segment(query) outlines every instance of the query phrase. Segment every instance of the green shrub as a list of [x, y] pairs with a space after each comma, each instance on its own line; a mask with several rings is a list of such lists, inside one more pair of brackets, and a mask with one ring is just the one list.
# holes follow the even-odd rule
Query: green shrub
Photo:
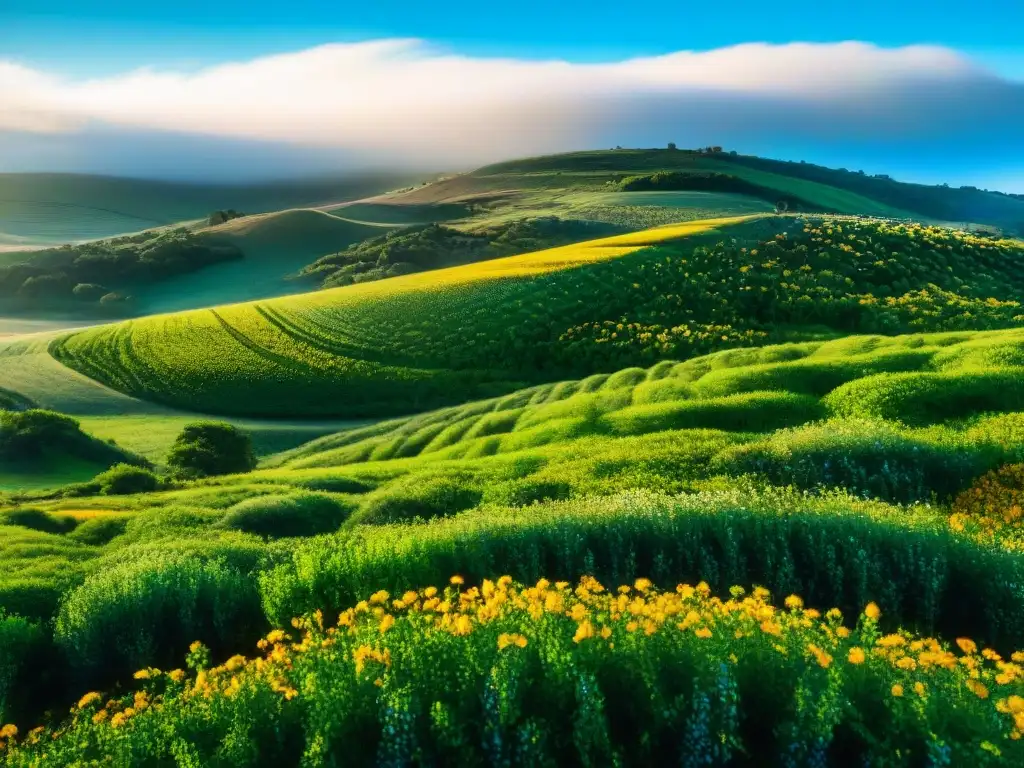
[[0, 513], [0, 525], [15, 525], [43, 532], [58, 534], [63, 534], [74, 530], [78, 523], [72, 516], [55, 516], [41, 510], [30, 508], [19, 508]]
[[124, 495], [153, 492], [161, 486], [160, 480], [153, 472], [144, 468], [121, 463], [114, 466], [95, 477], [92, 483], [98, 485], [102, 493], [108, 495]]
[[41, 662], [49, 646], [49, 640], [40, 626], [22, 617], [8, 615], [0, 608], [0, 722], [9, 723], [25, 713], [39, 698], [38, 686], [49, 681], [41, 677]]
[[72, 663], [77, 682], [88, 688], [109, 686], [113, 681], [127, 679], [136, 670], [149, 664], [167, 668], [178, 661], [192, 641], [201, 639], [221, 655], [236, 649], [263, 630], [265, 624], [254, 579], [220, 562], [189, 555], [151, 552], [147, 557], [113, 564], [91, 575], [65, 599], [55, 621], [55, 641]]
[[255, 468], [257, 462], [249, 435], [230, 424], [219, 422], [197, 422], [185, 426], [170, 450], [166, 463], [170, 469], [186, 477], [201, 477], [248, 472]]
[[824, 399], [832, 412], [841, 416], [873, 417], [901, 421], [911, 425], [936, 423], [988, 412], [1024, 411], [1024, 369], [999, 369], [934, 373], [891, 373], [865, 377], [844, 385]]
[[561, 500], [569, 498], [573, 492], [572, 484], [563, 481], [527, 478], [489, 485], [483, 496], [485, 502], [503, 506], [525, 506], [537, 502]]
[[375, 486], [365, 480], [343, 476], [326, 476], [322, 477], [306, 478], [295, 480], [289, 479], [290, 484], [312, 491], [352, 494], [363, 494], [372, 491]]
[[243, 501], [229, 508], [220, 525], [224, 527], [269, 538], [308, 536], [335, 531], [352, 513], [355, 507], [325, 494], [306, 492], [287, 495], [274, 495], [257, 497]]
[[1016, 586], [1024, 582], [1024, 556], [996, 550], [952, 535], [943, 521], [928, 517], [925, 510], [903, 511], [842, 496], [808, 499], [799, 494], [730, 491], [669, 498], [643, 492], [574, 500], [501, 512], [491, 508], [422, 526], [394, 526], [353, 536], [346, 534], [312, 540], [295, 549], [292, 562], [261, 575], [264, 604], [272, 622], [283, 624], [295, 615], [321, 608], [328, 616], [381, 588], [400, 593], [412, 584], [438, 584], [457, 572], [473, 583], [501, 572], [528, 583], [541, 577], [571, 580], [590, 573], [605, 583], [628, 583], [643, 574], [664, 585], [705, 580], [722, 595], [734, 584], [762, 584], [777, 595], [801, 594], [810, 606], [837, 606], [850, 616], [876, 600], [888, 621], [946, 637], [971, 636], [1005, 650], [1024, 646], [1024, 596]]
[[773, 484], [792, 485], [804, 489], [839, 487], [859, 496], [897, 502], [927, 501], [935, 496], [942, 500], [958, 492], [998, 460], [998, 455], [980, 448], [975, 450], [953, 444], [936, 444], [904, 434], [891, 425], [868, 421], [830, 421], [821, 425], [782, 431], [757, 442], [728, 448], [714, 458], [713, 471], [732, 475], [757, 474]]
[[476, 487], [464, 484], [457, 479], [444, 476], [424, 479], [416, 478], [378, 490], [367, 498], [360, 510], [357, 518], [360, 523], [380, 524], [412, 520], [418, 518], [425, 520], [453, 515], [476, 506], [482, 500], [482, 493]]
[[658, 403], [628, 407], [605, 415], [602, 419], [613, 435], [635, 435], [674, 429], [713, 429], [764, 432], [801, 424], [821, 418], [824, 414], [824, 409], [815, 397], [780, 392], [753, 392], [726, 397]]
[[124, 533], [127, 526], [128, 520], [122, 516], [108, 516], [104, 515], [91, 518], [80, 523], [70, 536], [81, 543], [93, 546], [102, 546]]

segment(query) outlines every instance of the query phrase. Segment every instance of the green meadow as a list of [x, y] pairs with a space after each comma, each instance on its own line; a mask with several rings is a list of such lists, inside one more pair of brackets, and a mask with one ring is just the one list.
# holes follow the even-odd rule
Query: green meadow
[[1024, 247], [1007, 222], [1009, 203], [969, 194], [715, 152], [612, 150], [520, 160], [360, 199], [193, 226], [188, 237], [235, 247], [243, 256], [140, 283], [135, 317], [0, 337], [0, 765], [280, 766], [395, 765], [1019, 765], [1024, 759]]

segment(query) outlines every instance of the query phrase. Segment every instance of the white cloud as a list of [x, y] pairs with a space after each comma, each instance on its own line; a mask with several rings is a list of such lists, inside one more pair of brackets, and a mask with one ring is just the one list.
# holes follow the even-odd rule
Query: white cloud
[[909, 93], [940, 93], [978, 81], [999, 83], [998, 79], [955, 51], [926, 45], [885, 50], [865, 43], [768, 45], [749, 44], [705, 52], [687, 52], [601, 64], [466, 57], [414, 40], [382, 40], [351, 44], [330, 44], [298, 52], [215, 66], [191, 74], [143, 69], [100, 79], [71, 81], [0, 60], [0, 130], [68, 134], [95, 125], [135, 131], [159, 131], [340, 149], [378, 157], [465, 162], [580, 146], [605, 135], [601, 127], [624, 121], [623, 111], [639, 103], [685, 123], [685, 104], [772, 98], [813, 105], [823, 114], [838, 110], [856, 112], [851, 103], [897, 103]]

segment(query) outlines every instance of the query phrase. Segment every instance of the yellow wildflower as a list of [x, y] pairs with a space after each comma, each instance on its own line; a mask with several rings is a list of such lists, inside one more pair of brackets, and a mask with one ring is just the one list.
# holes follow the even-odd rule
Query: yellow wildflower
[[866, 655], [863, 649], [859, 647], [854, 647], [849, 650], [848, 656], [848, 660], [851, 664], [858, 665], [863, 663], [866, 659]]
[[891, 692], [894, 697], [902, 697], [904, 693], [903, 685], [897, 684], [892, 685]]
[[976, 653], [977, 647], [974, 641], [968, 638], [956, 638], [956, 643], [964, 654], [970, 655]]
[[588, 620], [585, 620], [578, 625], [577, 630], [573, 638], [574, 643], [578, 643], [586, 639], [594, 637], [595, 633], [592, 623]]
[[875, 602], [869, 602], [863, 611], [866, 618], [873, 621], [877, 621], [881, 615], [881, 611]]
[[82, 696], [78, 703], [78, 708], [83, 709], [101, 700], [100, 694], [96, 692], [89, 692]]

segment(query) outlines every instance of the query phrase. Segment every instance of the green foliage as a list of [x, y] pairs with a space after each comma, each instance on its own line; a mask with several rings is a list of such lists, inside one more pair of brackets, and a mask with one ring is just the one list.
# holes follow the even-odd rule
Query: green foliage
[[249, 472], [257, 465], [249, 435], [230, 424], [220, 422], [197, 422], [185, 426], [168, 454], [167, 465], [171, 470], [187, 477], [200, 477]]
[[[445, 271], [442, 282], [405, 279], [86, 331], [53, 342], [50, 352], [67, 365], [123, 391], [175, 405], [225, 413], [387, 415], [500, 394], [533, 383], [653, 364], [662, 359], [682, 359], [737, 346], [758, 346], [795, 337], [994, 329], [1020, 326], [1023, 276], [1020, 243], [982, 238], [954, 230], [866, 220], [776, 217], [732, 224], [728, 230], [697, 234], [676, 242], [659, 230], [624, 237], [656, 247], [543, 273], [515, 259], [483, 262]], [[558, 266], [578, 258], [576, 250], [549, 256]], [[829, 366], [823, 362], [822, 382], [829, 381]]]
[[95, 303], [112, 294], [110, 287], [125, 288], [165, 279], [229, 260], [242, 258], [243, 254], [236, 246], [208, 243], [185, 228], [147, 232], [108, 240], [69, 245], [32, 253], [24, 262], [0, 266], [0, 297], [22, 299]]
[[23, 411], [0, 411], [0, 462], [11, 462], [24, 463], [41, 460], [48, 455], [65, 455], [100, 463], [113, 464], [119, 461], [145, 463], [142, 459], [83, 433], [77, 421], [70, 417], [47, 410], [30, 409]]
[[943, 501], [962, 490], [976, 477], [1001, 459], [1001, 452], [983, 448], [971, 450], [961, 441], [940, 442], [905, 434], [886, 422], [855, 421], [832, 421], [812, 426], [780, 431], [762, 440], [730, 448], [715, 457], [714, 470], [731, 475], [756, 474], [771, 483], [809, 489], [840, 487], [860, 496], [896, 502], [927, 501], [935, 497]]
[[9, 616], [0, 608], [0, 721], [6, 723], [12, 721], [26, 698], [32, 697], [31, 686], [41, 681], [32, 679], [33, 673], [39, 672], [36, 662], [41, 651], [46, 648], [47, 640], [43, 631], [38, 625], [18, 616]]
[[687, 190], [743, 194], [758, 198], [774, 204], [784, 200], [789, 210], [824, 210], [814, 204], [791, 195], [781, 190], [761, 185], [732, 174], [717, 172], [683, 172], [661, 171], [653, 174], [630, 176], [620, 181], [620, 188], [626, 192], [643, 191], [666, 191]]
[[301, 274], [321, 278], [324, 287], [335, 287], [433, 269], [534, 251], [621, 232], [622, 227], [591, 221], [565, 220], [555, 217], [517, 219], [482, 230], [464, 231], [435, 223], [420, 227], [399, 230], [354, 244], [339, 253], [324, 256], [304, 269]]
[[14, 525], [48, 533], [60, 534], [72, 531], [76, 528], [77, 522], [73, 517], [55, 516], [41, 510], [33, 508], [15, 508], [0, 513], [0, 525], [10, 526]]
[[117, 495], [145, 493], [157, 490], [161, 486], [160, 478], [148, 469], [127, 464], [119, 463], [95, 477], [91, 484], [98, 485], [100, 492], [109, 495]]
[[91, 546], [103, 546], [124, 533], [128, 522], [124, 516], [99, 516], [82, 521], [70, 535], [75, 540]]
[[55, 640], [59, 648], [73, 661], [79, 685], [89, 687], [126, 679], [137, 669], [148, 664], [164, 666], [175, 662], [178, 654], [194, 640], [200, 639], [222, 654], [260, 632], [265, 626], [254, 581], [237, 569], [217, 561], [186, 554], [149, 552], [146, 556], [115, 563], [89, 576], [63, 603], [55, 623]]
[[730, 601], [707, 596], [706, 585], [680, 585], [676, 593], [654, 591], [648, 579], [622, 585], [623, 598], [590, 577], [575, 585], [542, 579], [529, 589], [502, 577], [465, 590], [457, 586], [410, 589], [389, 605], [384, 591], [342, 614], [340, 627], [325, 627], [320, 614], [295, 618], [293, 631], [272, 631], [258, 645], [263, 654], [252, 661], [241, 655], [211, 668], [209, 650], [196, 645], [185, 659], [191, 672], [140, 669], [140, 688], [105, 705], [98, 693], [84, 696], [58, 729], [44, 730], [8, 752], [7, 766], [29, 766], [43, 753], [67, 765], [107, 759], [126, 765], [157, 766], [171, 762], [233, 767], [301, 764], [305, 766], [434, 764], [443, 765], [827, 765], [898, 764], [891, 758], [945, 756], [950, 763], [994, 767], [1024, 760], [1017, 714], [1022, 686], [962, 639], [966, 653], [909, 633], [895, 637], [901, 644], [927, 648], [941, 662], [921, 669], [899, 666], [906, 652], [875, 646], [881, 638], [873, 606], [856, 620], [804, 610], [795, 595], [778, 607], [736, 585]]
[[370, 494], [361, 506], [357, 520], [362, 523], [381, 524], [419, 519], [425, 520], [452, 515], [476, 506], [482, 498], [482, 493], [472, 485], [466, 485], [456, 478], [446, 477], [428, 478], [397, 484]]
[[220, 525], [227, 528], [271, 538], [303, 536], [334, 532], [351, 514], [355, 507], [330, 496], [316, 493], [296, 493], [298, 494], [261, 496], [243, 501], [229, 508]]
[[816, 501], [795, 493], [730, 491], [669, 498], [643, 493], [600, 499], [582, 499], [515, 510], [482, 510], [424, 526], [387, 527], [355, 536], [347, 533], [309, 541], [295, 551], [292, 563], [267, 573], [262, 580], [265, 606], [272, 621], [280, 625], [294, 615], [320, 608], [328, 616], [380, 588], [400, 593], [411, 584], [443, 583], [446, 574], [459, 573], [472, 582], [494, 575], [496, 564], [514, 578], [532, 582], [542, 574], [553, 580], [572, 580], [591, 573], [606, 583], [628, 583], [645, 573], [662, 585], [705, 580], [720, 594], [736, 583], [760, 583], [776, 594], [798, 593], [812, 606], [834, 606], [853, 614], [870, 601], [876, 601], [892, 621], [945, 636], [974, 636], [1001, 648], [1018, 647], [1024, 640], [1024, 599], [1013, 585], [1024, 576], [1024, 561], [1019, 556], [953, 537], [922, 510], [906, 511], [830, 494]]
[[824, 401], [835, 414], [846, 416], [863, 416], [897, 420], [916, 425], [963, 417], [986, 412], [1012, 412], [1024, 410], [1024, 367], [946, 372], [925, 372], [880, 374], [852, 381], [830, 393]]

